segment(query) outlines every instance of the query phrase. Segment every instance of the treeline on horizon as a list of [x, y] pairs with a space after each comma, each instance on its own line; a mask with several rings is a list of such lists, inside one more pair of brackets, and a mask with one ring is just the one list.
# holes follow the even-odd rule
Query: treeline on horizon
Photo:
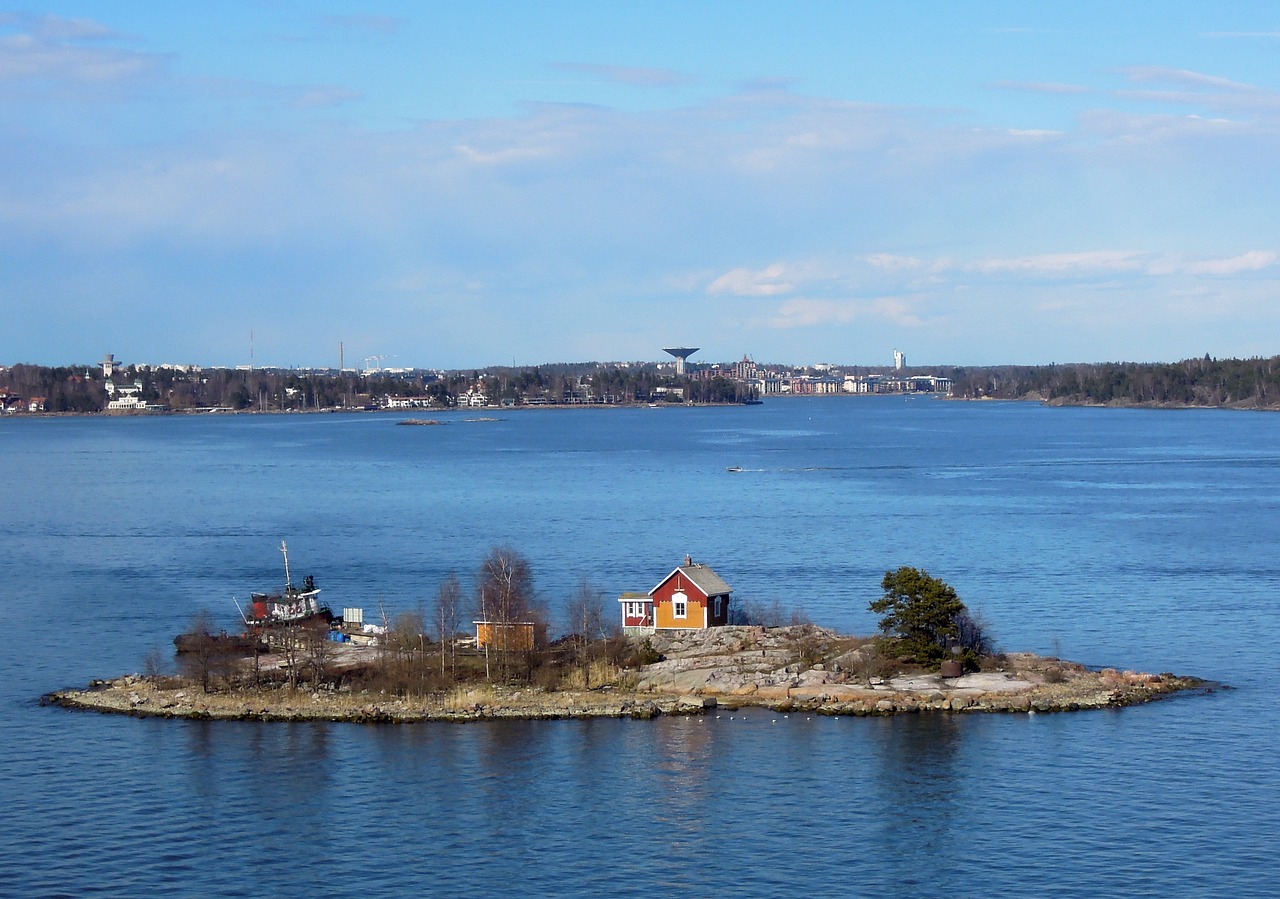
[[[403, 374], [210, 368], [188, 372], [176, 369], [129, 365], [117, 369], [116, 384], [142, 384], [141, 399], [177, 410], [218, 407], [239, 410], [288, 411], [365, 406], [384, 396], [425, 398], [441, 408], [456, 405], [458, 396], [479, 385], [493, 404], [544, 401], [550, 403], [602, 402], [627, 403], [678, 400], [700, 403], [734, 403], [756, 398], [750, 386], [727, 375], [728, 371], [700, 369], [682, 379], [654, 364], [621, 366], [595, 363], [559, 363], [533, 366]], [[1174, 363], [1139, 363], [1127, 362], [912, 368], [905, 373], [928, 372], [953, 379], [952, 396], [967, 399], [1036, 399], [1058, 404], [1151, 405], [1259, 408], [1280, 408], [1280, 356], [1217, 360], [1207, 355]], [[17, 364], [0, 371], [0, 391], [26, 399], [45, 397], [45, 412], [101, 412], [108, 400], [100, 365], [46, 366]], [[882, 368], [848, 366], [846, 371], [886, 371]]]
[[1152, 405], [1252, 408], [1274, 408], [1280, 405], [1280, 357], [1237, 359], [1213, 359], [1209, 355], [1173, 363], [1136, 363], [1122, 362], [957, 368], [952, 371], [952, 396], [970, 399], [1039, 399], [1057, 404]]
[[[561, 364], [526, 367], [444, 372], [415, 372], [406, 374], [206, 368], [197, 371], [132, 365], [119, 367], [112, 378], [118, 386], [141, 384], [140, 398], [149, 403], [162, 404], [175, 411], [204, 408], [228, 408], [237, 410], [294, 411], [370, 405], [383, 396], [422, 398], [441, 408], [456, 405], [457, 397], [478, 386], [493, 404], [530, 402], [565, 403], [597, 402], [628, 403], [678, 399], [698, 403], [733, 403], [755, 398], [748, 385], [723, 377], [677, 377], [656, 367], [599, 367], [592, 364]], [[0, 391], [26, 399], [45, 397], [45, 412], [102, 412], [109, 401], [100, 365], [50, 367], [19, 363], [0, 372]]]

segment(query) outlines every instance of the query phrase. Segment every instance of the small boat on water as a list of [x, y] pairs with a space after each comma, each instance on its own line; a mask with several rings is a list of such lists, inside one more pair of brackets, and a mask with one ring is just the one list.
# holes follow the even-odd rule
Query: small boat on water
[[727, 472], [734, 473], [739, 473], [744, 471], [743, 467], [737, 466], [731, 466], [726, 469]]
[[317, 600], [320, 590], [315, 584], [312, 576], [305, 577], [301, 588], [292, 584], [286, 543], [282, 540], [280, 548], [284, 558], [285, 572], [285, 585], [279, 593], [251, 593], [248, 611], [239, 610], [247, 630], [239, 634], [228, 634], [225, 630], [217, 635], [202, 629], [180, 634], [173, 639], [178, 653], [212, 653], [248, 655], [269, 651], [270, 629], [319, 622], [329, 626], [334, 617], [330, 609]]
[[285, 573], [285, 586], [279, 594], [251, 593], [248, 611], [243, 617], [246, 624], [251, 627], [267, 627], [300, 623], [314, 619], [322, 619], [327, 623], [333, 619], [332, 611], [317, 600], [320, 590], [315, 584], [313, 576], [306, 576], [300, 589], [292, 584], [286, 543], [282, 540], [280, 548], [284, 559]]

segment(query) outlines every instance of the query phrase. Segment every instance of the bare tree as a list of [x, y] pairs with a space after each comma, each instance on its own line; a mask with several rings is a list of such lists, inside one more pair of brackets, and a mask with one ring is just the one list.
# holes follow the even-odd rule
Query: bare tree
[[439, 586], [436, 597], [434, 618], [440, 642], [440, 655], [441, 677], [445, 677], [445, 650], [448, 646], [450, 664], [449, 673], [451, 677], [456, 677], [456, 636], [460, 622], [462, 601], [462, 592], [459, 580], [455, 573], [451, 572]]
[[142, 662], [142, 672], [144, 677], [153, 682], [158, 682], [165, 674], [166, 661], [164, 651], [159, 647], [153, 647], [144, 654]]
[[[489, 636], [498, 651], [503, 680], [510, 675], [510, 651], [519, 647], [512, 644], [513, 624], [531, 620], [534, 596], [530, 564], [525, 557], [510, 547], [494, 547], [482, 563], [477, 581], [477, 595], [480, 618], [489, 622]], [[488, 670], [488, 653], [486, 653], [486, 667]]]
[[585, 687], [590, 687], [590, 679], [591, 645], [605, 636], [604, 594], [592, 584], [587, 578], [583, 577], [575, 593], [571, 595], [566, 604], [566, 611], [570, 628], [576, 638], [578, 658], [582, 668]]
[[219, 660], [220, 649], [212, 631], [213, 618], [210, 612], [202, 609], [195, 614], [188, 629], [181, 637], [182, 665], [189, 677], [199, 681], [203, 692], [208, 693], [211, 680]]
[[388, 645], [393, 652], [406, 689], [410, 689], [416, 681], [420, 689], [425, 681], [425, 623], [422, 613], [416, 611], [399, 613], [393, 621], [387, 635]]
[[290, 622], [274, 629], [273, 634], [288, 669], [289, 684], [291, 689], [296, 689], [298, 684], [298, 673], [302, 663], [305, 640], [302, 626], [297, 622]]
[[301, 636], [306, 659], [306, 664], [312, 673], [313, 680], [318, 686], [327, 675], [329, 666], [335, 654], [334, 644], [330, 639], [330, 629], [328, 623], [322, 620], [308, 622], [303, 626]]

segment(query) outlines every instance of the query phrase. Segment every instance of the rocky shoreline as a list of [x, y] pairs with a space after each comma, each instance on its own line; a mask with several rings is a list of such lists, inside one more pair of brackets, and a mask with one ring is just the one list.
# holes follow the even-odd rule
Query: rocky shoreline
[[906, 673], [884, 677], [874, 674], [874, 644], [805, 625], [781, 628], [740, 627], [667, 632], [648, 638], [650, 649], [664, 658], [625, 675], [618, 683], [592, 690], [548, 690], [478, 684], [420, 697], [398, 697], [333, 689], [311, 690], [274, 686], [205, 693], [191, 684], [134, 675], [93, 682], [87, 688], [63, 690], [42, 697], [47, 705], [125, 715], [203, 720], [320, 721], [367, 723], [459, 722], [501, 719], [651, 718], [661, 715], [698, 715], [720, 709], [759, 707], [779, 712], [804, 711], [833, 716], [883, 716], [912, 713], [1042, 713], [1132, 706], [1193, 691], [1210, 692], [1219, 686], [1194, 677], [1092, 668], [1028, 653], [1003, 654], [990, 669], [947, 679], [936, 673]]

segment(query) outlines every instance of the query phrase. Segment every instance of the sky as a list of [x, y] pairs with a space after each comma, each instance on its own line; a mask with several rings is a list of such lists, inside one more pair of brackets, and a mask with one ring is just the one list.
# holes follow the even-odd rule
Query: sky
[[415, 2], [66, 0], [0, 11], [0, 365], [93, 363], [109, 352], [124, 362], [314, 366], [353, 366], [460, 368], [573, 361], [667, 361], [662, 346], [699, 346], [695, 360], [888, 365], [899, 348], [912, 366], [1147, 361], [1278, 355], [1280, 341], [1280, 5], [1261, 2], [720, 2]]

